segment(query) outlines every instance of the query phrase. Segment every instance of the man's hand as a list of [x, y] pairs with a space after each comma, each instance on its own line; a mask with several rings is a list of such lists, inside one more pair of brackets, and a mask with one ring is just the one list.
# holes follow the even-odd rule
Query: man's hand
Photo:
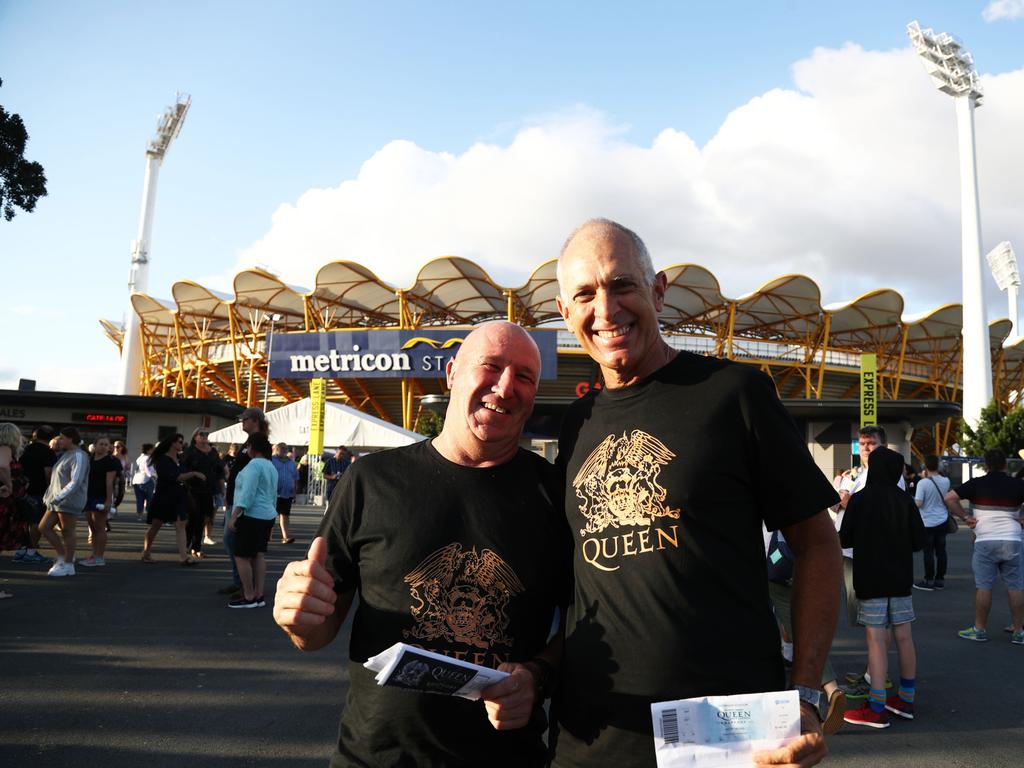
[[801, 702], [801, 736], [782, 748], [776, 750], [755, 753], [753, 757], [755, 765], [765, 765], [788, 766], [792, 768], [808, 768], [821, 762], [828, 754], [826, 742], [821, 730], [821, 722], [818, 715], [809, 704]]
[[341, 624], [347, 611], [347, 604], [339, 611], [338, 596], [334, 589], [334, 580], [326, 570], [327, 546], [324, 538], [316, 537], [311, 544], [306, 560], [292, 562], [288, 564], [277, 586], [273, 613], [275, 621], [292, 639], [293, 643], [302, 650], [316, 650], [332, 640]]
[[522, 664], [514, 663], [504, 663], [498, 666], [499, 671], [509, 672], [509, 677], [483, 690], [482, 695], [488, 717], [493, 727], [498, 730], [509, 730], [523, 727], [529, 722], [536, 699], [536, 681], [532, 672]]
[[9, 486], [0, 484], [0, 498], [8, 498], [11, 494], [11, 490]]

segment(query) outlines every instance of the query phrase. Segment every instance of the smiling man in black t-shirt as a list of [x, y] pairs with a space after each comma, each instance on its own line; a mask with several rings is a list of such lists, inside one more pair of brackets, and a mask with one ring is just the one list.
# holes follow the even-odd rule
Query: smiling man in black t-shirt
[[[335, 639], [355, 594], [359, 594], [349, 650], [350, 689], [331, 766], [397, 765], [434, 766], [542, 766], [546, 761], [543, 702], [560, 644], [547, 642], [555, 607], [568, 598], [569, 546], [553, 467], [541, 457], [518, 447], [523, 427], [532, 410], [540, 375], [540, 356], [528, 333], [508, 322], [487, 323], [468, 335], [447, 371], [450, 400], [443, 429], [437, 439], [365, 456], [344, 472], [306, 560], [289, 564], [276, 590], [274, 617], [300, 650], [317, 650]], [[507, 671], [511, 676], [483, 691], [483, 702], [379, 686], [362, 662], [400, 641], [452, 657]]]
[[771, 380], [753, 367], [675, 350], [661, 337], [658, 319], [668, 289], [665, 273], [655, 273], [647, 249], [635, 233], [611, 221], [593, 219], [568, 239], [558, 261], [559, 310], [587, 354], [600, 366], [604, 385], [573, 404], [563, 422], [558, 463], [564, 473], [565, 514], [574, 539], [575, 600], [567, 616], [561, 690], [555, 704], [560, 724], [555, 766], [655, 765], [651, 703], [685, 698], [778, 690], [785, 686], [777, 629], [769, 605], [761, 523], [783, 532], [797, 558], [792, 614], [796, 631], [792, 681], [800, 692], [802, 736], [783, 749], [757, 756], [758, 762], [814, 765], [828, 753], [821, 732], [820, 678], [835, 626], [840, 578], [840, 551], [834, 527], [825, 510], [838, 499], [777, 397]]

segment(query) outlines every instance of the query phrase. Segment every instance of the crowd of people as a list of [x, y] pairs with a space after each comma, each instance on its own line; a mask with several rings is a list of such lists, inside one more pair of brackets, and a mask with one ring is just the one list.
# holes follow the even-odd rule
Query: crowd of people
[[[16, 424], [0, 423], [0, 550], [13, 550], [15, 563], [49, 563], [48, 577], [76, 576], [76, 567], [105, 568], [108, 533], [129, 485], [134, 491], [136, 521], [148, 524], [142, 538], [141, 563], [153, 564], [152, 546], [164, 525], [173, 528], [178, 561], [183, 566], [194, 566], [205, 557], [204, 548], [214, 544], [216, 512], [224, 513], [223, 542], [232, 563], [232, 583], [220, 592], [230, 595], [229, 608], [264, 607], [265, 554], [275, 520], [279, 521], [281, 545], [296, 543], [287, 526], [294, 498], [304, 492], [309, 467], [304, 455], [297, 464], [293, 449], [283, 443], [270, 447], [268, 422], [260, 409], [248, 408], [239, 417], [248, 438], [244, 444], [231, 444], [223, 455], [210, 442], [208, 428], [196, 427], [187, 444], [182, 433], [167, 434], [155, 444], [144, 443], [137, 458], [130, 461], [125, 443], [99, 435], [86, 448], [75, 426], [56, 430], [44, 424], [36, 428], [27, 442]], [[86, 525], [89, 556], [78, 558], [80, 521]], [[44, 540], [54, 552], [53, 560], [39, 551]], [[333, 468], [339, 478], [348, 464]], [[4, 589], [0, 599], [12, 596]]]

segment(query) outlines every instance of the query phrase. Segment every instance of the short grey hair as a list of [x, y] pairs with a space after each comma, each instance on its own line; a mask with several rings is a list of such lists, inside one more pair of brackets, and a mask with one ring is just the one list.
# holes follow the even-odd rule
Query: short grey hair
[[556, 276], [559, 287], [559, 292], [564, 298], [562, 264], [564, 255], [569, 245], [580, 233], [589, 228], [606, 229], [611, 229], [626, 237], [631, 243], [634, 254], [640, 263], [642, 275], [645, 284], [648, 288], [654, 286], [656, 274], [650, 254], [643, 240], [634, 231], [615, 221], [600, 216], [586, 221], [575, 229], [564, 242], [559, 254], [556, 266]]

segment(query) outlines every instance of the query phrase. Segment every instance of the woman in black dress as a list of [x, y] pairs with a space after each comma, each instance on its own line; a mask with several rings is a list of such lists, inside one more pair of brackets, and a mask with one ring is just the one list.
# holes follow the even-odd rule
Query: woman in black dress
[[149, 510], [147, 521], [151, 524], [145, 535], [142, 559], [144, 563], [152, 563], [151, 548], [156, 535], [164, 523], [174, 524], [180, 565], [192, 565], [197, 562], [188, 552], [186, 546], [186, 526], [188, 518], [188, 495], [185, 484], [188, 480], [203, 478], [202, 472], [193, 471], [183, 472], [178, 463], [178, 455], [184, 444], [183, 434], [172, 434], [160, 441], [151, 454], [149, 462], [157, 476], [156, 489]]

